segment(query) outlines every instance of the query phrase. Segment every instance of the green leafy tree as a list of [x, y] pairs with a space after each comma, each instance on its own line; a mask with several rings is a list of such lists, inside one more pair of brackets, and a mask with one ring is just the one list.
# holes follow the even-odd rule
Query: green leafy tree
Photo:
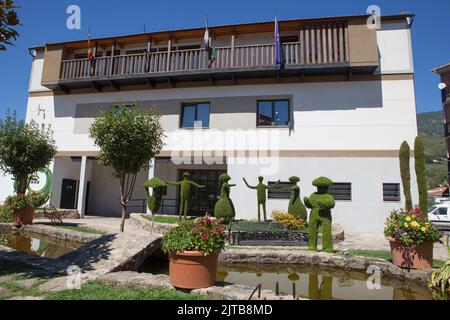
[[399, 151], [400, 169], [404, 195], [405, 197], [405, 209], [409, 210], [412, 209], [411, 187], [410, 166], [410, 148], [408, 142], [404, 141], [401, 146]]
[[20, 25], [20, 22], [17, 14], [16, 9], [20, 8], [19, 6], [15, 5], [13, 0], [0, 0], [0, 51], [3, 51], [7, 50], [6, 45], [13, 45], [12, 40], [16, 40], [19, 34], [13, 27]]
[[120, 229], [123, 233], [125, 221], [127, 205], [132, 196], [136, 180], [137, 174], [142, 170], [148, 170], [150, 161], [162, 150], [164, 134], [160, 122], [161, 115], [157, 112], [154, 106], [149, 112], [135, 108], [121, 106], [118, 108], [112, 108], [108, 111], [103, 111], [90, 128], [90, 136], [94, 141], [96, 145], [100, 147], [100, 153], [97, 160], [99, 164], [112, 168], [115, 176], [119, 181], [121, 195], [120, 202], [122, 209]]
[[25, 195], [30, 183], [36, 172], [48, 166], [57, 152], [52, 130], [50, 128], [44, 129], [39, 127], [37, 123], [33, 121], [26, 123], [22, 120], [18, 121], [15, 113], [11, 114], [8, 110], [5, 120], [0, 120], [0, 168], [4, 173], [9, 174], [13, 177], [17, 184], [17, 195]]
[[425, 171], [425, 156], [424, 145], [420, 137], [416, 137], [414, 144], [415, 168], [417, 180], [419, 195], [419, 206], [422, 212], [426, 213], [428, 208], [427, 207], [427, 185]]

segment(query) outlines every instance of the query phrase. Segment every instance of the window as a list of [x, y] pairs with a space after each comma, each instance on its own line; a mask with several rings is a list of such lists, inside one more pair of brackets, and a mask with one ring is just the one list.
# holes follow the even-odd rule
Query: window
[[210, 108], [209, 103], [193, 103], [191, 104], [185, 104], [182, 106], [181, 125], [182, 128], [194, 128], [197, 123], [202, 123], [199, 125], [203, 128], [209, 128]]
[[[289, 182], [280, 182], [277, 186], [276, 188], [268, 190], [268, 198], [271, 199], [290, 199], [290, 190], [289, 190], [292, 186], [293, 185]], [[277, 183], [275, 182], [268, 182], [268, 186], [271, 187], [275, 184]]]
[[336, 201], [351, 201], [352, 199], [352, 190], [351, 183], [334, 183], [330, 186], [329, 191], [329, 193], [333, 196]]
[[383, 201], [386, 202], [399, 202], [400, 200], [400, 184], [396, 183], [384, 183], [383, 186]]
[[123, 105], [112, 105], [109, 107], [114, 108], [115, 113], [119, 112], [119, 111], [122, 106], [126, 108], [134, 108], [137, 106], [134, 104], [127, 104]]
[[289, 111], [289, 100], [262, 100], [258, 101], [257, 114], [257, 126], [285, 126], [289, 125], [290, 116]]
[[446, 216], [447, 214], [447, 208], [443, 207], [441, 207], [433, 214], [438, 215], [442, 215]]

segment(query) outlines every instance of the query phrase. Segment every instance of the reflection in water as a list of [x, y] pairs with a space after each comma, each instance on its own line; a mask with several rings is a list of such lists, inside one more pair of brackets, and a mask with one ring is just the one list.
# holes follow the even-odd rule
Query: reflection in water
[[[217, 276], [217, 280], [246, 285], [253, 287], [261, 284], [263, 289], [275, 291], [278, 283], [280, 293], [288, 294], [316, 300], [329, 300], [333, 299], [354, 300], [428, 300], [432, 299], [432, 294], [426, 286], [420, 286], [414, 283], [392, 279], [385, 277], [381, 278], [381, 288], [370, 290], [367, 285], [367, 280], [370, 275], [362, 272], [352, 272], [341, 270], [325, 269], [311, 266], [299, 265], [266, 265], [244, 264], [235, 264], [231, 265], [220, 265]], [[157, 274], [168, 274], [168, 261], [149, 259], [140, 271]]]
[[82, 245], [82, 244], [75, 242], [61, 240], [41, 235], [27, 235], [20, 233], [9, 233], [0, 235], [0, 244], [16, 250], [16, 251], [28, 253], [37, 256], [54, 259], [58, 258], [74, 250]]

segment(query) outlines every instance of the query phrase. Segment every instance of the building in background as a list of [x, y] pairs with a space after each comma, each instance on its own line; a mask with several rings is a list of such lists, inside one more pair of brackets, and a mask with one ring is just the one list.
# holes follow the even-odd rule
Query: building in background
[[444, 132], [447, 148], [447, 156], [448, 178], [448, 183], [450, 186], [450, 125], [450, 63], [437, 67], [432, 71], [440, 75], [441, 82], [438, 88], [441, 90], [442, 102], [443, 106], [444, 124]]
[[[405, 139], [412, 146], [417, 133], [414, 75], [411, 40], [411, 14], [383, 16], [379, 30], [367, 25], [368, 15], [279, 21], [282, 61], [281, 69], [276, 69], [274, 61], [274, 21], [209, 27], [215, 61], [203, 47], [205, 30], [201, 28], [178, 30], [95, 39], [91, 40], [94, 59], [88, 59], [88, 40], [54, 43], [33, 49], [36, 53], [32, 64], [27, 111], [27, 121], [33, 119], [44, 126], [52, 125], [59, 152], [50, 167], [53, 173], [52, 204], [65, 209], [77, 208], [83, 215], [120, 216], [119, 186], [110, 169], [96, 163], [95, 158], [99, 151], [90, 138], [88, 132], [90, 126], [101, 110], [124, 104], [130, 107], [147, 108], [154, 106], [163, 114], [161, 120], [167, 136], [164, 151], [158, 156], [150, 170], [139, 174], [133, 199], [128, 211], [142, 212], [146, 211], [144, 181], [154, 176], [171, 181], [179, 180], [184, 171], [189, 171], [195, 181], [208, 187], [194, 191], [190, 214], [212, 213], [220, 191], [218, 176], [227, 171], [236, 185], [231, 192], [238, 218], [256, 219], [256, 193], [245, 186], [242, 177], [254, 185], [261, 174], [269, 184], [280, 180], [286, 185], [290, 176], [299, 176], [302, 197], [314, 193], [312, 181], [319, 176], [327, 176], [335, 182], [331, 190], [337, 201], [333, 214], [334, 222], [342, 225], [347, 232], [380, 233], [389, 211], [404, 206], [398, 159], [398, 148]], [[277, 189], [269, 192], [267, 207], [269, 213], [276, 209], [287, 209], [289, 193]], [[178, 191], [175, 187], [168, 187], [161, 213], [176, 215]], [[8, 177], [3, 177], [1, 197], [11, 194], [12, 183]], [[417, 196], [415, 176], [412, 172], [412, 195]]]

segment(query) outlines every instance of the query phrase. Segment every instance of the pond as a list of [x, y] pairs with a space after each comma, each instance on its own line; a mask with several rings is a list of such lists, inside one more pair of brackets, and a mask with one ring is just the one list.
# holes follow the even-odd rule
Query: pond
[[17, 251], [52, 259], [56, 259], [64, 255], [73, 251], [82, 245], [81, 243], [61, 240], [55, 238], [37, 234], [25, 234], [18, 232], [8, 232], [0, 234], [0, 245], [2, 245], [16, 250]]
[[[279, 292], [291, 295], [294, 293], [301, 297], [316, 300], [430, 300], [434, 297], [426, 286], [421, 286], [416, 283], [398, 280], [381, 276], [381, 288], [369, 290], [367, 283], [370, 274], [332, 269], [326, 269], [303, 265], [275, 265], [233, 264], [231, 265], [220, 265], [217, 275], [217, 280], [246, 285], [253, 287], [261, 284], [263, 289], [275, 291], [278, 285]], [[148, 259], [140, 272], [156, 274], [168, 274], [168, 262], [161, 259]]]

